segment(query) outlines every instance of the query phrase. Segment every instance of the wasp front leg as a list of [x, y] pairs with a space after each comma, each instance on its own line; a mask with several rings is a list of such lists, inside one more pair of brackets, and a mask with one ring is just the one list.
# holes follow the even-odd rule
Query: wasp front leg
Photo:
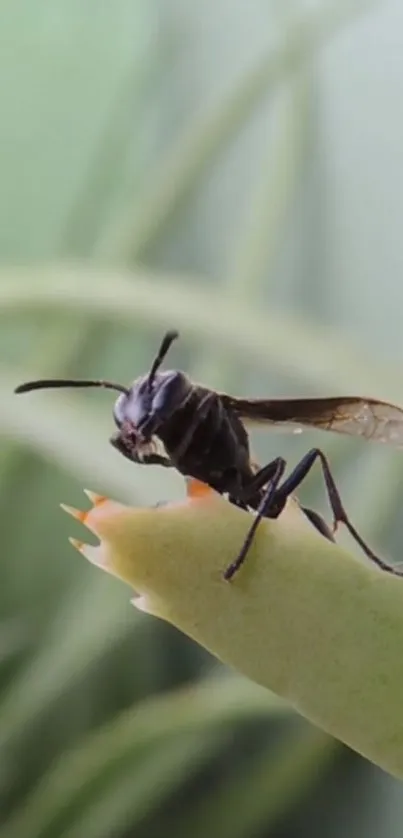
[[238, 555], [224, 573], [224, 579], [229, 582], [236, 572], [240, 569], [246, 558], [260, 522], [264, 517], [270, 517], [270, 511], [272, 511], [273, 501], [276, 496], [279, 483], [284, 473], [286, 463], [283, 458], [278, 457], [262, 469], [253, 479], [247, 490], [245, 490], [243, 500], [248, 497], [248, 492], [256, 493], [257, 489], [263, 485], [264, 487], [254, 520], [248, 531], [241, 549]]
[[132, 462], [145, 465], [157, 465], [168, 468], [175, 468], [174, 463], [165, 455], [161, 454], [154, 450], [152, 444], [142, 447], [136, 444], [130, 444], [130, 442], [123, 439], [120, 433], [117, 433], [110, 438], [111, 445], [118, 450], [121, 454]]

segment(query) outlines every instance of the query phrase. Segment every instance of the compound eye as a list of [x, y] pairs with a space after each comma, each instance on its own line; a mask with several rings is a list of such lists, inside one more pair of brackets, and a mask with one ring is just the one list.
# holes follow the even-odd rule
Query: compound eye
[[113, 417], [117, 427], [121, 427], [126, 417], [127, 409], [127, 403], [128, 399], [125, 393], [122, 393], [117, 399], [114, 406], [113, 413]]

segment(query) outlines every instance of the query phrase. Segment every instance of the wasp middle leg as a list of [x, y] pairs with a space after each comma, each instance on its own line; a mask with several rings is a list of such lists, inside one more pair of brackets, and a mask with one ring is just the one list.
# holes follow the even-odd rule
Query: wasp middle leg
[[[224, 574], [225, 579], [230, 580], [244, 562], [258, 525], [262, 517], [276, 518], [282, 511], [289, 496], [293, 494], [307, 475], [318, 459], [321, 465], [328, 497], [333, 516], [333, 534], [340, 523], [344, 524], [354, 539], [360, 546], [365, 554], [381, 569], [394, 575], [403, 576], [403, 572], [395, 568], [376, 555], [361, 537], [352, 524], [345, 510], [326, 457], [320, 449], [315, 448], [310, 450], [297, 465], [282, 485], [279, 485], [284, 470], [285, 462], [279, 458], [257, 473], [247, 490], [255, 491], [263, 484], [267, 484], [254, 521], [247, 535], [241, 550], [237, 558], [227, 569]], [[333, 535], [319, 515], [311, 510], [300, 507], [319, 532], [330, 540], [334, 540]], [[275, 467], [280, 460], [281, 466]]]

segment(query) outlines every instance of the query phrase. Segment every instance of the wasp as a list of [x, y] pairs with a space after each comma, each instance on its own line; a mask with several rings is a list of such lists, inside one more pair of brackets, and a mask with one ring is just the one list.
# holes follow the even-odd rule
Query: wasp
[[133, 462], [177, 469], [181, 474], [201, 481], [228, 498], [231, 503], [256, 514], [238, 555], [224, 573], [224, 578], [229, 581], [243, 564], [260, 521], [263, 517], [278, 518], [288, 499], [297, 489], [316, 461], [320, 464], [333, 517], [333, 529], [329, 527], [317, 512], [302, 506], [302, 511], [321, 535], [332, 541], [338, 525], [343, 523], [367, 556], [383, 570], [398, 575], [403, 574], [380, 558], [370, 549], [353, 526], [344, 508], [326, 456], [319, 448], [311, 448], [285, 479], [286, 462], [280, 455], [261, 468], [251, 458], [248, 428], [257, 424], [268, 428], [276, 426], [296, 431], [313, 428], [356, 436], [398, 446], [403, 446], [403, 409], [396, 405], [371, 398], [341, 396], [337, 397], [284, 399], [249, 399], [239, 398], [195, 384], [184, 372], [177, 370], [162, 371], [161, 367], [173, 342], [180, 335], [175, 331], [167, 331], [149, 372], [138, 378], [128, 387], [105, 380], [46, 379], [27, 382], [16, 388], [15, 393], [21, 393], [46, 388], [73, 387], [102, 387], [120, 392], [112, 411], [117, 430], [109, 441], [124, 456]]

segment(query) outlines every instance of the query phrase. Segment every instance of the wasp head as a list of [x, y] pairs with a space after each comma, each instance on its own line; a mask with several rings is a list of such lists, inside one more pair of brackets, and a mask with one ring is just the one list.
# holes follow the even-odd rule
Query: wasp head
[[160, 367], [172, 343], [178, 336], [177, 331], [168, 331], [165, 335], [148, 374], [136, 380], [130, 388], [105, 380], [42, 379], [25, 383], [16, 388], [16, 392], [21, 393], [44, 388], [65, 387], [103, 387], [119, 391], [120, 395], [116, 401], [113, 413], [114, 419], [119, 431], [110, 441], [123, 454], [132, 460], [141, 459], [141, 453], [149, 450], [153, 435], [157, 436], [166, 421], [170, 419], [187, 399], [192, 390], [192, 384], [184, 373], [175, 370], [159, 372]]
[[115, 422], [118, 428], [127, 435], [129, 433], [141, 443], [146, 443], [150, 441], [152, 436], [157, 435], [162, 426], [182, 405], [186, 401], [192, 386], [190, 381], [184, 373], [177, 371], [166, 371], [155, 375], [150, 383], [150, 376], [143, 376], [135, 381], [127, 393], [121, 393], [115, 403], [113, 414]]

